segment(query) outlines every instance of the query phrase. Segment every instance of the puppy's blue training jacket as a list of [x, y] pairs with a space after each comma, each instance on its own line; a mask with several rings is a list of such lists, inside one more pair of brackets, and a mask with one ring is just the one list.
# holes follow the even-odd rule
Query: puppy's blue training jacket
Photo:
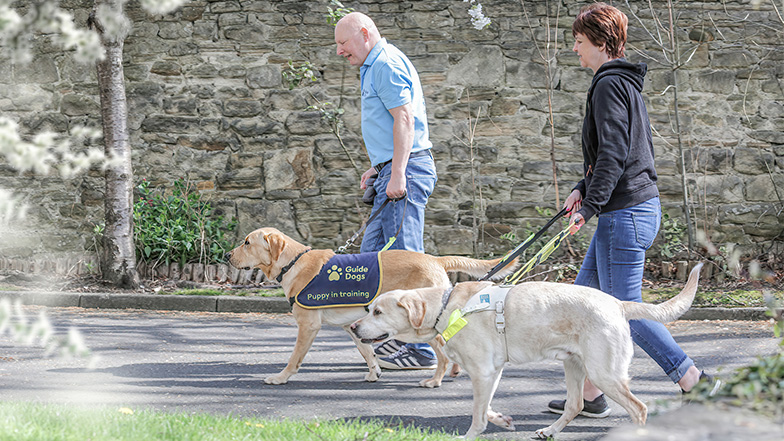
[[379, 251], [370, 253], [352, 254], [338, 254], [334, 256], [324, 265], [316, 276], [298, 293], [293, 296], [290, 301], [306, 309], [355, 306], [366, 306], [374, 300], [380, 291], [383, 274]]

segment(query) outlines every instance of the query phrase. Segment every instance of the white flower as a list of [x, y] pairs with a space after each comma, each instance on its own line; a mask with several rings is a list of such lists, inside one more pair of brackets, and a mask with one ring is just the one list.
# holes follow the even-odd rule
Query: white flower
[[483, 29], [491, 23], [491, 20], [484, 15], [481, 4], [477, 3], [472, 6], [471, 7], [468, 12], [471, 17], [471, 22], [475, 29], [479, 30]]
[[141, 0], [141, 4], [144, 9], [153, 14], [166, 14], [172, 12], [178, 8], [188, 0]]
[[18, 13], [12, 9], [7, 5], [0, 5], [0, 38], [6, 38], [6, 37], [18, 34], [21, 30], [22, 20]]

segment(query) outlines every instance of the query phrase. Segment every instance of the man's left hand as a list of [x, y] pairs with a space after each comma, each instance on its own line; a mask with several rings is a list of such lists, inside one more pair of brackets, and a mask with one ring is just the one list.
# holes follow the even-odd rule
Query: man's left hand
[[402, 197], [406, 195], [406, 178], [404, 174], [398, 175], [394, 173], [390, 176], [390, 180], [386, 188], [386, 194], [389, 199], [397, 199]]

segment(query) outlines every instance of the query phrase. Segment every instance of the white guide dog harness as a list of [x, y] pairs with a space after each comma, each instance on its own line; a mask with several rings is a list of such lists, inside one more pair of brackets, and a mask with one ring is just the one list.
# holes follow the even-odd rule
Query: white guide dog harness
[[455, 334], [467, 324], [466, 315], [475, 312], [489, 310], [495, 310], [496, 314], [495, 320], [496, 328], [499, 334], [505, 334], [505, 325], [504, 310], [505, 300], [508, 293], [515, 285], [492, 285], [483, 289], [470, 298], [464, 307], [456, 310], [451, 313], [448, 323], [441, 335], [445, 342], [452, 338]]

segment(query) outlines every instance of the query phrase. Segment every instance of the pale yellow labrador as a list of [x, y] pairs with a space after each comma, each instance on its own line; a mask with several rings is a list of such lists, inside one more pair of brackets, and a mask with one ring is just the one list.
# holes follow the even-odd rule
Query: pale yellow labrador
[[[288, 299], [300, 292], [335, 253], [327, 249], [305, 251], [310, 249], [274, 228], [261, 228], [248, 234], [243, 243], [227, 254], [228, 261], [236, 268], [260, 268], [270, 280], [279, 278]], [[459, 271], [475, 277], [481, 277], [502, 260], [481, 260], [458, 256], [446, 256], [438, 257], [412, 251], [391, 250], [380, 253], [380, 259], [384, 269], [384, 276], [380, 288], [381, 293], [396, 289], [410, 289], [436, 286], [444, 288], [450, 286], [448, 272]], [[297, 339], [287, 365], [280, 373], [267, 377], [264, 381], [268, 384], [283, 384], [298, 371], [317, 334], [323, 323], [340, 326], [349, 332], [370, 369], [365, 380], [372, 382], [378, 379], [380, 372], [372, 346], [361, 342], [349, 330], [349, 325], [365, 314], [366, 310], [363, 306], [342, 307], [321, 309], [306, 309], [295, 303], [292, 310], [298, 329]], [[439, 362], [432, 378], [419, 382], [422, 387], [439, 387], [449, 362], [438, 339], [430, 342]], [[514, 269], [516, 258], [495, 276], [503, 277]], [[453, 375], [457, 375], [459, 369], [456, 365], [453, 369]]]
[[[505, 326], [502, 333], [497, 329], [495, 309], [471, 313], [465, 316], [468, 323], [447, 342], [444, 348], [449, 357], [464, 368], [471, 378], [473, 390], [473, 420], [465, 438], [473, 439], [483, 432], [489, 422], [513, 431], [512, 418], [493, 411], [490, 402], [498, 385], [504, 365], [508, 362], [518, 364], [546, 359], [556, 359], [564, 362], [567, 392], [565, 411], [555, 423], [536, 432], [542, 439], [557, 434], [583, 409], [583, 384], [586, 378], [626, 409], [635, 423], [645, 424], [648, 408], [630, 392], [628, 370], [633, 353], [628, 320], [646, 319], [665, 322], [676, 319], [688, 310], [696, 293], [701, 263], [691, 273], [681, 293], [668, 301], [658, 305], [620, 301], [596, 289], [566, 284], [539, 282], [526, 283], [513, 287], [505, 299], [503, 311]], [[371, 342], [394, 338], [409, 342], [429, 341], [445, 331], [451, 312], [463, 308], [474, 294], [489, 286], [491, 282], [466, 282], [456, 284], [446, 304], [442, 303], [443, 288], [396, 290], [381, 295], [371, 304], [368, 314], [349, 327], [362, 342]]]

